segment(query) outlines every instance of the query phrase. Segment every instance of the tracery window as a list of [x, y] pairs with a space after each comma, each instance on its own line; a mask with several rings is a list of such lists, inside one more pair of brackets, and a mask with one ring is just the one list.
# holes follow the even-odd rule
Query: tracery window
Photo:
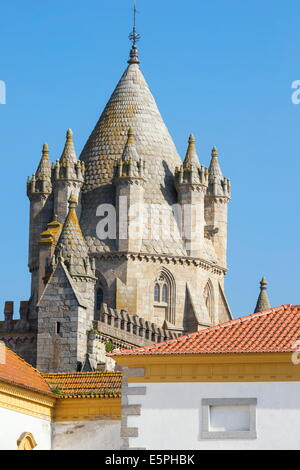
[[154, 300], [155, 302], [159, 302], [160, 300], [160, 286], [157, 282], [155, 285], [154, 292]]
[[166, 283], [164, 283], [162, 289], [162, 302], [163, 302], [167, 303], [168, 301], [168, 288]]
[[175, 282], [173, 277], [169, 271], [163, 269], [159, 274], [157, 278], [154, 283], [154, 314], [157, 318], [157, 321], [166, 320], [171, 323], [175, 325]]

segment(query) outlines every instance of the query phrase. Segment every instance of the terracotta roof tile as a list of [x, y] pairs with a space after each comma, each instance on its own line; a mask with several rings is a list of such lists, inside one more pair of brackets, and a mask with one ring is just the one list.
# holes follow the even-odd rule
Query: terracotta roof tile
[[110, 356], [141, 355], [163, 355], [186, 354], [204, 354], [251, 353], [274, 352], [290, 352], [295, 350], [294, 343], [300, 339], [300, 305], [285, 305], [237, 319], [191, 334], [175, 339], [141, 348], [114, 351]]
[[[0, 380], [40, 392], [50, 394], [51, 391], [47, 383], [40, 372], [27, 363], [11, 350], [4, 346], [4, 363], [0, 362]], [[2, 353], [1, 358], [2, 360]]]
[[109, 372], [105, 373], [95, 372], [89, 373], [65, 373], [43, 374], [51, 389], [58, 392], [58, 396], [65, 397], [86, 397], [91, 396], [104, 397], [119, 397], [121, 393], [122, 377], [121, 373], [117, 372]]

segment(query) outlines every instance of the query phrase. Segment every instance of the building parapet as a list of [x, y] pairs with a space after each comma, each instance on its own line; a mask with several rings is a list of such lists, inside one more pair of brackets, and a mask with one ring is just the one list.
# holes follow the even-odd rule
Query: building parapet
[[148, 344], [157, 343], [176, 338], [179, 336], [177, 332], [162, 328], [138, 316], [128, 314], [125, 310], [117, 310], [109, 307], [105, 304], [102, 304], [100, 312], [100, 319], [94, 322], [94, 331], [98, 332], [98, 336], [103, 336], [104, 342], [106, 337], [110, 337], [114, 347], [120, 348], [127, 348], [148, 345]]
[[4, 309], [4, 321], [0, 321], [0, 333], [11, 333], [15, 332], [20, 333], [36, 332], [37, 323], [36, 320], [30, 319], [28, 318], [29, 308], [29, 301], [21, 301], [19, 309], [20, 319], [14, 319], [14, 302], [10, 301], [6, 301]]

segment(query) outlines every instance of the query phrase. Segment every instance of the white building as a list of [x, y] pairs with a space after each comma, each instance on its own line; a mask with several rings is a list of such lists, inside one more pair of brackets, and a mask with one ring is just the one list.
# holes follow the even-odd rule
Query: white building
[[122, 423], [123, 449], [200, 449], [300, 449], [300, 367], [298, 358], [300, 319], [300, 306], [285, 305], [245, 317], [205, 330], [162, 343], [132, 350], [114, 352], [113, 358], [124, 368]]
[[120, 417], [121, 401], [120, 397], [121, 379], [121, 373], [99, 373], [55, 374], [43, 375], [24, 361], [10, 350], [0, 343], [0, 450], [107, 450], [120, 448], [120, 434], [121, 422]]

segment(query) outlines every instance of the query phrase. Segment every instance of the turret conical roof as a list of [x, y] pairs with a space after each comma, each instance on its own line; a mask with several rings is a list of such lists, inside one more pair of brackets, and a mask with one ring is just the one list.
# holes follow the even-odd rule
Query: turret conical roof
[[68, 129], [66, 136], [66, 141], [64, 149], [60, 159], [60, 164], [67, 164], [65, 163], [73, 164], [77, 163], [77, 158], [73, 140], [73, 133], [71, 129]]
[[69, 203], [69, 211], [62, 230], [55, 252], [56, 257], [62, 257], [64, 261], [68, 263], [69, 268], [74, 275], [84, 275], [88, 274], [88, 267], [87, 263], [88, 255], [88, 251], [78, 220], [76, 212], [77, 201], [75, 197], [71, 196]]
[[265, 277], [263, 277], [260, 283], [260, 292], [255, 309], [254, 313], [261, 312], [267, 310], [271, 308], [270, 305], [269, 299], [267, 293], [267, 281]]
[[[116, 160], [121, 158], [127, 139], [128, 128], [133, 128], [135, 132], [135, 144], [137, 153], [146, 162], [145, 178], [150, 190], [145, 192], [145, 196], [148, 202], [160, 202], [167, 199], [172, 203], [174, 198], [173, 175], [176, 166], [181, 165], [181, 160], [144, 77], [137, 63], [130, 63], [118, 84], [85, 146], [80, 157], [86, 163], [86, 169], [84, 191], [89, 191], [111, 182], [113, 175], [113, 165]], [[155, 179], [155, 188], [152, 186]]]
[[200, 167], [200, 163], [199, 158], [196, 151], [196, 147], [195, 143], [196, 141], [195, 137], [191, 134], [189, 137], [187, 153], [184, 162], [184, 167], [190, 169], [193, 165], [194, 169]]

